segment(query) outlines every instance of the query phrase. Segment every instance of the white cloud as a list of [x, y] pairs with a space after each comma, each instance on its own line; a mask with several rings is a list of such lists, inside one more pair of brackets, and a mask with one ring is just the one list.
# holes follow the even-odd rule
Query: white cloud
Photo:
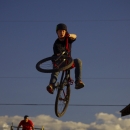
[[[41, 128], [43, 125], [45, 129], [46, 130], [79, 130], [126, 130], [130, 129], [130, 119], [125, 119], [119, 118], [112, 114], [104, 113], [99, 113], [95, 115], [96, 117], [96, 121], [89, 124], [85, 124], [81, 122], [77, 122], [69, 121], [64, 122], [59, 119], [52, 118], [51, 116], [45, 115], [39, 115], [35, 117], [30, 117], [30, 119], [34, 122], [35, 126]], [[10, 130], [10, 126], [13, 121], [13, 126], [17, 126], [19, 122], [24, 118], [20, 116], [7, 117], [9, 116], [0, 116], [0, 126], [1, 126], [0, 130]]]

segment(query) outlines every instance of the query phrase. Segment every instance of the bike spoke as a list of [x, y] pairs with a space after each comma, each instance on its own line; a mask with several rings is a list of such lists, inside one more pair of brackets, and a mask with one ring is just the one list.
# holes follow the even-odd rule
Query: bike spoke
[[66, 96], [64, 90], [62, 90], [60, 94], [58, 105], [58, 107], [59, 105], [58, 110], [60, 114], [64, 109], [65, 106], [67, 102]]

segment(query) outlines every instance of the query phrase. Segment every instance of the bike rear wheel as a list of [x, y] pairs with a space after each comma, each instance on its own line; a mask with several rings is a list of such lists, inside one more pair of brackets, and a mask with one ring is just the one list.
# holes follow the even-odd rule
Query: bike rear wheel
[[66, 85], [62, 87], [64, 88], [62, 89], [59, 88], [57, 94], [55, 102], [55, 113], [57, 117], [59, 117], [63, 116], [67, 109], [69, 103], [70, 97], [70, 85]]
[[36, 65], [36, 69], [41, 72], [48, 73], [56, 72], [68, 69], [72, 66], [73, 62], [73, 59], [71, 57], [65, 56], [63, 56], [59, 59], [61, 60], [59, 60], [55, 62], [55, 61], [57, 57], [58, 56], [54, 56], [52, 57], [48, 57], [39, 61]]

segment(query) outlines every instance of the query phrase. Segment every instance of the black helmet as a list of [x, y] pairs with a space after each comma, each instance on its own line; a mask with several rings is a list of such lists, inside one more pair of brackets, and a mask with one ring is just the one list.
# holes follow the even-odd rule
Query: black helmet
[[24, 119], [25, 119], [30, 116], [26, 115], [25, 114]]
[[67, 26], [65, 24], [61, 23], [57, 25], [56, 28], [56, 32], [59, 30], [66, 30], [67, 32]]

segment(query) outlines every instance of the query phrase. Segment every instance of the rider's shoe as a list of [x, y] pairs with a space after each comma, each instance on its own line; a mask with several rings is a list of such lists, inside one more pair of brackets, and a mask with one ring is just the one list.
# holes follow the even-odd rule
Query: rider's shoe
[[52, 84], [49, 84], [46, 88], [49, 93], [52, 94], [54, 93], [54, 88]]
[[80, 80], [79, 80], [75, 82], [75, 89], [80, 89], [84, 87], [84, 83]]

